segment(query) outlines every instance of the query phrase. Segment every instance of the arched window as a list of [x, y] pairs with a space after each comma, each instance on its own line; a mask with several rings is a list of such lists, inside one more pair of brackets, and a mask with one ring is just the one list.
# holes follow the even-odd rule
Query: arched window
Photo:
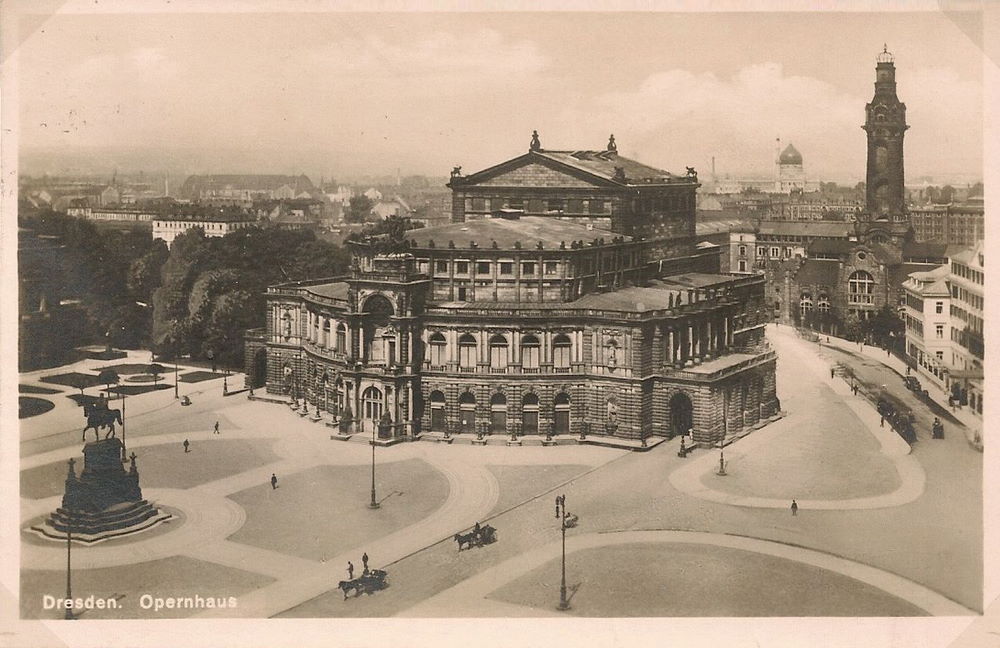
[[446, 419], [446, 404], [443, 392], [436, 390], [430, 393], [431, 423], [431, 431], [446, 431], [447, 424]]
[[459, 340], [459, 363], [462, 368], [475, 368], [477, 361], [476, 355], [477, 353], [477, 343], [474, 336], [468, 333], [461, 336]]
[[570, 366], [570, 360], [571, 342], [568, 336], [559, 333], [553, 340], [553, 364], [556, 370], [568, 370]]
[[362, 393], [362, 412], [365, 419], [376, 421], [380, 419], [383, 413], [383, 393], [376, 387], [370, 386]]
[[851, 274], [849, 278], [849, 302], [856, 304], [874, 304], [874, 290], [875, 282], [872, 276], [867, 272], [862, 270], [858, 270]]
[[824, 313], [829, 312], [830, 308], [829, 296], [825, 293], [820, 293], [818, 297], [816, 306], [818, 310]]
[[527, 335], [521, 338], [521, 364], [524, 369], [538, 369], [540, 360], [540, 340], [534, 335]]
[[808, 313], [812, 312], [813, 308], [813, 302], [810, 293], [806, 292], [801, 293], [799, 307], [800, 305], [800, 314], [804, 316]]
[[318, 340], [322, 347], [328, 347], [330, 343], [330, 320], [327, 318], [323, 318], [322, 331], [321, 335]]
[[446, 341], [445, 336], [439, 332], [431, 335], [429, 340], [430, 350], [430, 362], [431, 366], [438, 367], [444, 366], [446, 362]]
[[564, 392], [560, 392], [554, 399], [554, 432], [557, 434], [570, 434], [570, 395]]
[[345, 324], [342, 322], [336, 326], [336, 350], [346, 354], [347, 350], [347, 329]]
[[529, 393], [524, 395], [522, 402], [522, 432], [525, 434], [538, 434], [539, 412], [539, 400], [537, 394]]
[[508, 353], [509, 352], [507, 339], [502, 335], [494, 335], [489, 339], [490, 363], [491, 369], [503, 369], [507, 367]]

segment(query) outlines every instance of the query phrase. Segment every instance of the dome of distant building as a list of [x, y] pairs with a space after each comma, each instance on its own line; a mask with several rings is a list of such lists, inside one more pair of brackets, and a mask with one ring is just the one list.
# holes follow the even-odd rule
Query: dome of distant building
[[801, 165], [803, 162], [802, 156], [792, 144], [789, 144], [781, 153], [779, 157], [779, 164], [785, 165], [786, 164]]

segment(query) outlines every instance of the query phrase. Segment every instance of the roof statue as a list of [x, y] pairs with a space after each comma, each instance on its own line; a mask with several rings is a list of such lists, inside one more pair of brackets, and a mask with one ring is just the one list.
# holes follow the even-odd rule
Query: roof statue
[[530, 151], [541, 151], [541, 145], [539, 137], [537, 130], [533, 130], [531, 142], [529, 148]]
[[888, 52], [887, 48], [887, 44], [884, 44], [883, 52], [879, 53], [877, 57], [877, 63], [892, 63], [894, 60], [894, 56]]
[[609, 141], [607, 147], [607, 151], [610, 152], [617, 153], [617, 146], [615, 141], [615, 137], [612, 133], [609, 137]]

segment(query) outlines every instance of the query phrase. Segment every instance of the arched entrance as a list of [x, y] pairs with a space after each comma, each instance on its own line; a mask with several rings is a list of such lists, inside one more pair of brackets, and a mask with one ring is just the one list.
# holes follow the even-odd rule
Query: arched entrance
[[436, 390], [430, 393], [430, 406], [431, 414], [430, 427], [431, 431], [438, 431], [443, 432], [447, 430], [446, 413], [446, 402], [443, 392]]
[[262, 348], [255, 352], [253, 359], [253, 374], [251, 384], [254, 388], [264, 387], [267, 380], [267, 348]]
[[674, 436], [687, 434], [688, 430], [693, 428], [693, 406], [689, 397], [683, 392], [676, 392], [669, 402], [670, 410], [671, 436]]
[[475, 410], [476, 406], [475, 396], [470, 392], [465, 392], [459, 397], [460, 423], [460, 432], [465, 433], [475, 433], [476, 414]]
[[384, 401], [382, 392], [376, 387], [370, 386], [362, 393], [362, 418], [367, 421], [371, 421], [376, 424], [382, 416], [383, 412]]
[[507, 400], [504, 394], [498, 393], [492, 396], [490, 402], [491, 417], [490, 420], [491, 433], [503, 434], [506, 433], [507, 423]]
[[555, 434], [570, 434], [570, 395], [564, 392], [557, 394], [554, 400], [554, 430]]
[[537, 394], [529, 393], [524, 395], [522, 402], [522, 434], [538, 434], [539, 412], [539, 400]]

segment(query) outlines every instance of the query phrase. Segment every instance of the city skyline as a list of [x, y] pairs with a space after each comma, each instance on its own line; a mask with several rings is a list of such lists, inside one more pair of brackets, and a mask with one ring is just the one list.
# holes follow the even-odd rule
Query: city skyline
[[[207, 14], [197, 21], [165, 14], [26, 16], [20, 24], [23, 44], [18, 53], [21, 158], [25, 173], [59, 172], [75, 162], [149, 170], [291, 172], [331, 176], [394, 173], [440, 176], [457, 164], [470, 172], [526, 148], [531, 130], [538, 129], [546, 149], [601, 148], [613, 131], [623, 154], [675, 172], [691, 165], [706, 174], [714, 159], [718, 175], [769, 174], [773, 168], [776, 137], [802, 151], [807, 175], [814, 179], [849, 181], [863, 176], [863, 105], [871, 91], [875, 56], [885, 43], [896, 56], [900, 96], [913, 126], [906, 140], [907, 177], [952, 175], [982, 177], [982, 91], [980, 47], [972, 39], [981, 29], [977, 14], [924, 13], [675, 14]], [[814, 39], [817, 28], [852, 36], [831, 41]]]

